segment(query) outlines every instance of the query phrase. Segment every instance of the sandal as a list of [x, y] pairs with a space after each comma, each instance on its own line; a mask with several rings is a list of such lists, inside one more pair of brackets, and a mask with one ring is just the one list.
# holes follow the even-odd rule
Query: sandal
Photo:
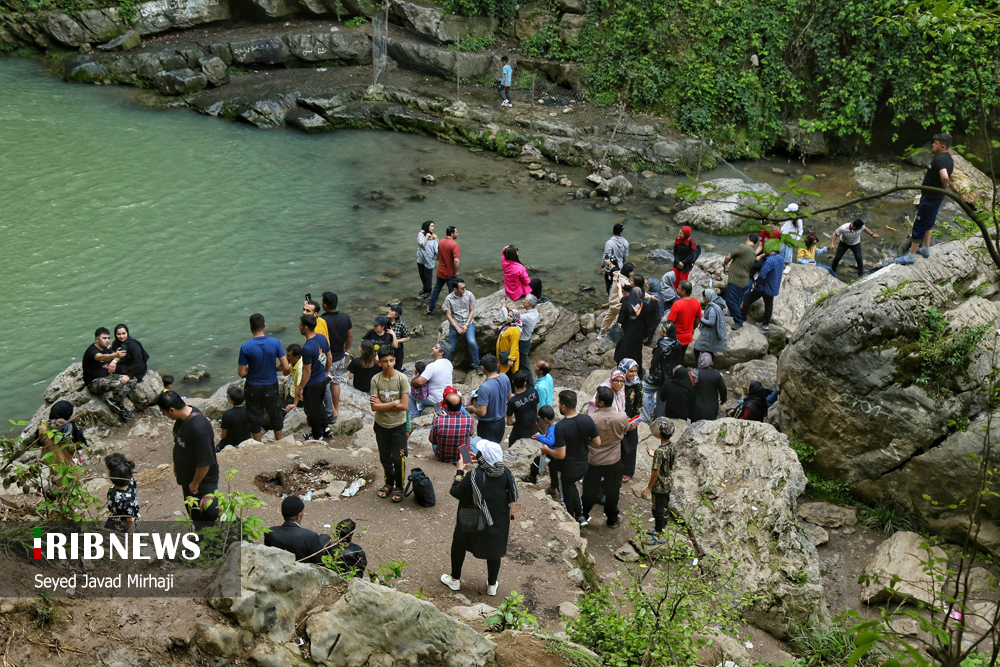
[[625, 483], [631, 480], [631, 477], [626, 475], [622, 475], [622, 483]]
[[377, 491], [377, 495], [381, 498], [386, 498], [392, 491], [392, 487], [388, 486], [389, 485], [385, 485]]
[[403, 490], [399, 488], [395, 488], [392, 493], [392, 499], [391, 497], [392, 502], [397, 503], [401, 502], [404, 498]]

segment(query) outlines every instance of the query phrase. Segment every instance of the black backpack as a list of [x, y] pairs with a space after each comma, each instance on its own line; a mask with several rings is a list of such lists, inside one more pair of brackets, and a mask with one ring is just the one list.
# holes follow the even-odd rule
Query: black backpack
[[423, 507], [432, 507], [436, 505], [436, 498], [433, 486], [429, 477], [419, 468], [414, 468], [408, 475], [407, 482], [404, 492], [404, 496], [414, 495], [417, 504]]

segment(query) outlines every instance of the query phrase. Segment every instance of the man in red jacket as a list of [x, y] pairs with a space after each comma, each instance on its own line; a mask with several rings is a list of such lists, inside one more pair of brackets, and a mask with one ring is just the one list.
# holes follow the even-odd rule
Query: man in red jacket
[[681, 281], [677, 290], [679, 298], [672, 306], [667, 319], [675, 324], [676, 330], [676, 337], [682, 346], [681, 359], [692, 341], [694, 330], [702, 316], [702, 308], [698, 300], [691, 297], [692, 287], [690, 281]]

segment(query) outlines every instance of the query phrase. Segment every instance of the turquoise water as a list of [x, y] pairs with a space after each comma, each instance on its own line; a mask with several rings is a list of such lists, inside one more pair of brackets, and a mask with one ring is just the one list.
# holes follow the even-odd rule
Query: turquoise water
[[[484, 270], [498, 277], [499, 251], [508, 242], [519, 245], [522, 259], [557, 293], [575, 292], [582, 283], [601, 284], [595, 268], [617, 213], [590, 210], [554, 186], [509, 187], [503, 179], [507, 173], [523, 174], [524, 166], [425, 138], [381, 132], [343, 131], [313, 137], [285, 130], [268, 132], [200, 116], [188, 110], [152, 111], [131, 103], [129, 89], [67, 84], [47, 75], [36, 61], [0, 58], [0, 172], [4, 177], [4, 201], [0, 221], [4, 260], [0, 265], [0, 419], [30, 418], [52, 378], [84, 353], [96, 327], [126, 323], [151, 354], [150, 368], [179, 377], [195, 367], [210, 371], [211, 381], [198, 386], [202, 392], [235, 377], [239, 344], [248, 337], [248, 315], [261, 311], [270, 325], [288, 327], [278, 335], [286, 345], [300, 340], [296, 326], [304, 294], [334, 290], [355, 320], [356, 340], [389, 299], [408, 298], [407, 324], [437, 324], [417, 313], [416, 234], [423, 219], [459, 226], [464, 275]], [[633, 244], [663, 232], [662, 223], [632, 228]], [[408, 345], [408, 356], [425, 355], [432, 342], [427, 336]], [[423, 173], [436, 174], [439, 185], [425, 188], [419, 181]], [[392, 201], [364, 198], [373, 189], [382, 189]], [[496, 289], [470, 283], [481, 297]]]

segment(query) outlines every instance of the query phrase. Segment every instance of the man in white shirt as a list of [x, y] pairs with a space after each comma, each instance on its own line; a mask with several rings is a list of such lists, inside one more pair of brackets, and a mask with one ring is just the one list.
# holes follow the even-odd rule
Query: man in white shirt
[[432, 405], [436, 412], [444, 412], [440, 405], [443, 398], [444, 389], [453, 384], [453, 365], [447, 358], [451, 350], [448, 343], [442, 341], [437, 343], [431, 352], [434, 361], [428, 364], [422, 373], [411, 380], [411, 387], [428, 385], [429, 396], [423, 401], [416, 400], [411, 392], [409, 404], [410, 413], [412, 418], [418, 417], [424, 408]]
[[872, 238], [877, 239], [879, 235], [868, 230], [863, 220], [857, 219], [852, 222], [843, 225], [836, 229], [831, 239], [829, 249], [833, 252], [835, 240], [839, 237], [840, 241], [837, 246], [836, 253], [831, 265], [830, 272], [835, 278], [838, 264], [848, 249], [852, 251], [856, 261], [858, 277], [862, 277], [864, 272], [863, 259], [860, 240], [862, 232], [869, 234]]

